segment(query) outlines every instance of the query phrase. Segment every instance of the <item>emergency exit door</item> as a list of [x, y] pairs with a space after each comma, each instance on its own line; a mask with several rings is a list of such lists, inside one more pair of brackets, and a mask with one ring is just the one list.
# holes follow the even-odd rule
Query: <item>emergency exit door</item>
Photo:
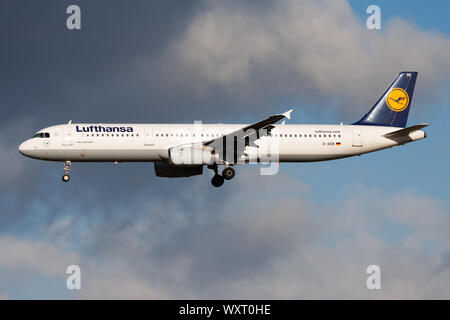
[[66, 125], [64, 126], [63, 127], [63, 140], [62, 144], [65, 146], [72, 146], [73, 144], [73, 129], [72, 125]]
[[352, 146], [355, 147], [362, 147], [362, 141], [361, 128], [357, 127], [355, 128], [353, 128], [353, 142]]
[[146, 146], [150, 146], [154, 144], [153, 133], [152, 127], [147, 127], [145, 128], [144, 137], [144, 143]]

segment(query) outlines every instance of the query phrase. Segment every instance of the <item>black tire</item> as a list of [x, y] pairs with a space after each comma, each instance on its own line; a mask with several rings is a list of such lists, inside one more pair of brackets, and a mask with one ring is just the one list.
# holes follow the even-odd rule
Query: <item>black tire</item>
[[222, 186], [224, 182], [224, 178], [222, 176], [215, 174], [211, 181], [211, 182], [214, 187], [218, 187]]
[[64, 182], [68, 182], [70, 180], [70, 176], [66, 174], [62, 176], [63, 183]]
[[222, 177], [227, 180], [231, 180], [235, 175], [235, 170], [231, 167], [226, 167], [222, 172]]

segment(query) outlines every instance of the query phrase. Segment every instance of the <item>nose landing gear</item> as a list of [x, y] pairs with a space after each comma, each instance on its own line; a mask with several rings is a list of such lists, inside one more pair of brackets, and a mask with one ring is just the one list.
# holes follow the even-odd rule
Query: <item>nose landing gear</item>
[[68, 182], [70, 179], [69, 172], [70, 174], [71, 165], [71, 161], [65, 161], [64, 163], [64, 167], [65, 173], [62, 177], [62, 181], [64, 182]]

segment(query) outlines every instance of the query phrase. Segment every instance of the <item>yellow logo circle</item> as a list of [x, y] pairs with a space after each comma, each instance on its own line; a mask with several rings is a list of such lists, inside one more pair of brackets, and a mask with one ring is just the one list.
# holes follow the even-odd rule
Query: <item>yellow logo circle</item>
[[404, 89], [400, 88], [393, 88], [389, 93], [386, 98], [386, 103], [389, 108], [394, 111], [397, 112], [403, 111], [408, 105], [409, 103], [409, 97], [407, 93]]

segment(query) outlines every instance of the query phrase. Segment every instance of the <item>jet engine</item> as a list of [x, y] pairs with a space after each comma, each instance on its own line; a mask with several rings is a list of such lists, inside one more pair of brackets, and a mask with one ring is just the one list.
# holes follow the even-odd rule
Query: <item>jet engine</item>
[[188, 177], [196, 175], [201, 175], [203, 172], [203, 165], [191, 166], [178, 166], [170, 164], [166, 162], [155, 162], [154, 167], [156, 176], [161, 177], [177, 178], [178, 177]]
[[201, 145], [191, 144], [187, 144], [189, 145], [184, 145], [173, 147], [169, 149], [169, 160], [170, 164], [177, 166], [184, 166], [207, 165], [215, 164], [218, 158], [216, 153], [215, 154], [212, 148], [205, 147]]

